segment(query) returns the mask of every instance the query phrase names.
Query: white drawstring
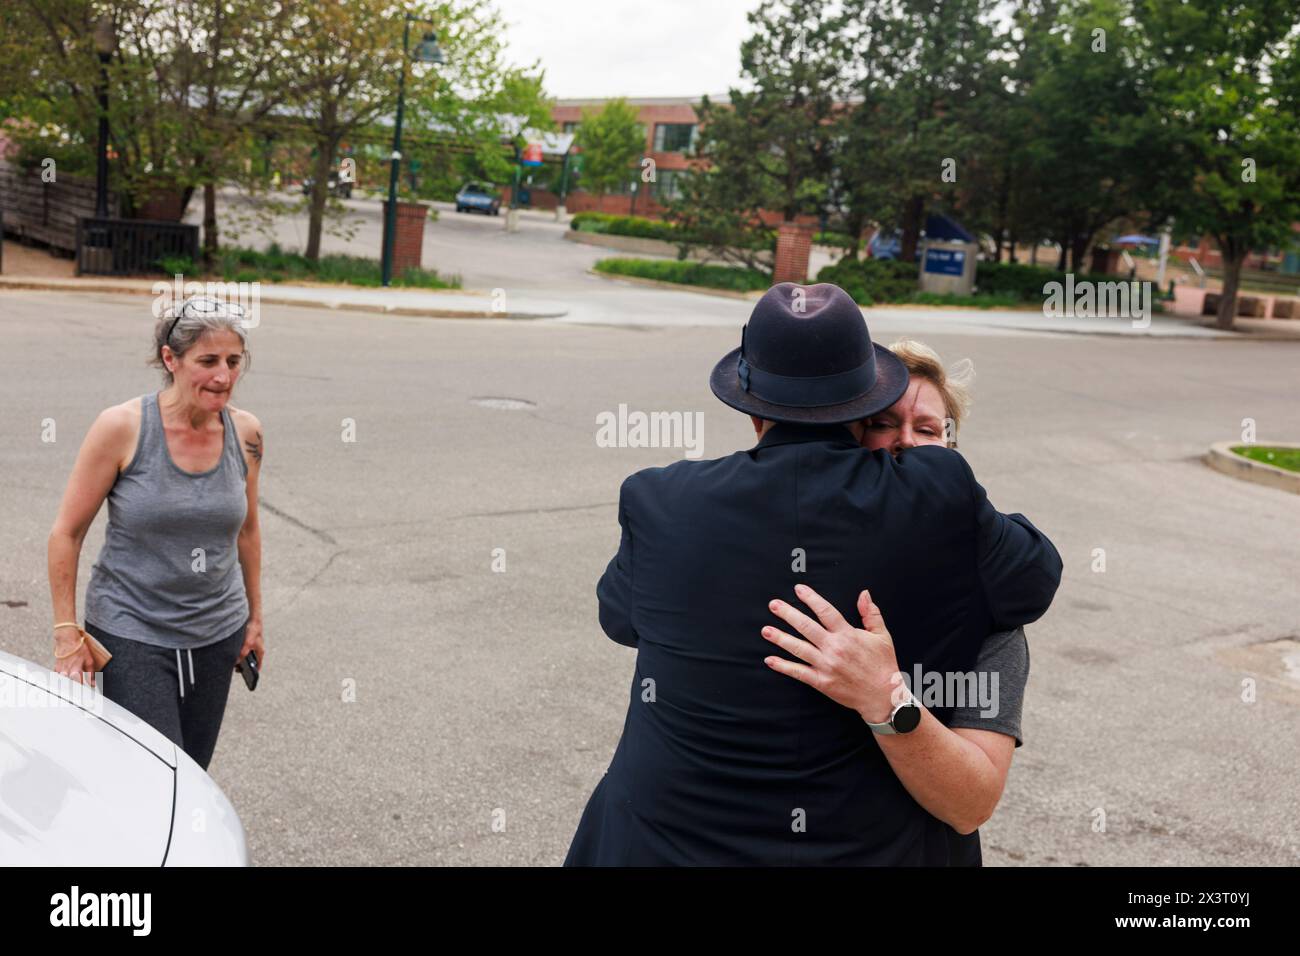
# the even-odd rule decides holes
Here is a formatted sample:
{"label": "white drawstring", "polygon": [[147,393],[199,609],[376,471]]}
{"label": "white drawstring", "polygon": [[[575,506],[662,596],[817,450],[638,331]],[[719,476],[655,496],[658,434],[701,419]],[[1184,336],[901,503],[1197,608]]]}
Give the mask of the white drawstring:
{"label": "white drawstring", "polygon": [[[177,648],[178,686],[181,699],[184,699],[184,688],[183,684],[184,670],[180,655],[180,650]],[[195,683],[192,654],[192,650],[187,649],[187,656],[189,660],[191,686],[193,687]]]}

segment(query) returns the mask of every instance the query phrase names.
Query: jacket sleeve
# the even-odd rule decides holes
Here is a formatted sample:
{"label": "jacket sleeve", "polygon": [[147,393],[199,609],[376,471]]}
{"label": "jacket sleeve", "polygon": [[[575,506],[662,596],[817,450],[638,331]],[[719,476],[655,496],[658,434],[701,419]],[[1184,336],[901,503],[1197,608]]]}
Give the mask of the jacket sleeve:
{"label": "jacket sleeve", "polygon": [[618,513],[618,518],[621,529],[621,537],[618,552],[609,563],[597,586],[600,624],[607,636],[615,642],[625,646],[637,647],[638,637],[632,625],[633,599],[632,584],[633,562],[633,540],[627,513],[629,477],[621,486]]}
{"label": "jacket sleeve", "polygon": [[1008,630],[1028,624],[1040,618],[1050,606],[1060,582],[1063,565],[1055,546],[1022,514],[1002,514],[990,503],[986,493],[966,464],[974,500],[976,515],[977,557],[980,578],[997,630]]}

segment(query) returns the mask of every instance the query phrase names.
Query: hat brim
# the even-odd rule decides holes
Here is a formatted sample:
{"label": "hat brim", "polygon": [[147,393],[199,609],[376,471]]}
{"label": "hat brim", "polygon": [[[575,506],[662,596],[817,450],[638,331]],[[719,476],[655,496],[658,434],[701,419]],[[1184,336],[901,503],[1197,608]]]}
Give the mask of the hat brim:
{"label": "hat brim", "polygon": [[884,410],[899,400],[908,388],[909,378],[905,364],[885,346],[874,343],[877,375],[875,385],[865,394],[849,402],[833,405],[801,407],[774,404],[758,398],[742,388],[737,371],[740,348],[733,349],[714,366],[710,377],[710,387],[719,400],[736,410],[774,422],[820,424],[843,424],[853,422]]}

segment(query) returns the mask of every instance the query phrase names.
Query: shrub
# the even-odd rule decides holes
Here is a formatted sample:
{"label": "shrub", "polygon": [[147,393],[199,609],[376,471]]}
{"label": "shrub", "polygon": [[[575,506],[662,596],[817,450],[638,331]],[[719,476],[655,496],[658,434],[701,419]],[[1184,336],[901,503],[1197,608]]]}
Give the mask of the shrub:
{"label": "shrub", "polygon": [[[265,251],[238,247],[226,247],[219,251],[211,273],[226,281],[247,282],[289,282],[306,280],[374,287],[382,285],[381,262],[377,259],[335,254],[322,256],[314,262],[299,254],[286,251],[274,242]],[[433,270],[410,268],[393,277],[393,285],[437,289],[460,288],[460,280],[458,276],[443,277]],[[166,275],[182,274],[197,275],[201,270],[186,258],[169,258],[160,261],[159,266]]]}
{"label": "shrub", "polygon": [[823,268],[816,277],[816,281],[832,283],[842,288],[860,305],[907,301],[917,290],[918,265],[914,263],[877,259],[854,260],[846,257],[838,262]]}
{"label": "shrub", "polygon": [[[979,294],[1009,294],[1024,302],[1041,302],[1044,298],[1043,288],[1046,283],[1056,281],[1064,283],[1066,274],[1054,270],[1023,263],[1009,263],[979,262],[976,271],[976,288]],[[1075,281],[1117,281],[1120,277],[1087,273],[1075,275]]]}
{"label": "shrub", "polygon": [[917,291],[913,293],[907,301],[913,304],[919,304],[941,306],[966,306],[984,309],[997,308],[1014,308],[1024,303],[1017,297],[1008,293],[982,293],[971,295],[943,294]]}
{"label": "shrub", "polygon": [[159,259],[157,265],[162,272],[170,276],[178,274],[185,275],[192,275],[195,271],[193,260],[188,256],[170,256]]}
{"label": "shrub", "polygon": [[771,284],[771,276],[756,270],[690,261],[625,258],[606,258],[598,261],[595,265],[596,271],[617,275],[624,275],[697,286],[737,291],[766,290]]}
{"label": "shrub", "polygon": [[846,233],[833,231],[823,231],[815,234],[813,238],[813,243],[843,249],[849,249],[853,244],[853,238]]}
{"label": "shrub", "polygon": [[575,215],[570,225],[572,230],[645,238],[658,239],[671,242],[681,242],[681,232],[673,223],[636,216],[623,216],[591,212],[584,212]]}
{"label": "shrub", "polygon": [[[860,305],[884,303],[961,304],[983,307],[1009,307],[1025,303],[1040,303],[1044,300],[1043,286],[1050,281],[1065,281],[1064,273],[1021,263],[977,263],[974,296],[954,296],[920,292],[918,286],[920,263],[877,259],[856,260],[845,258],[819,272],[816,281],[834,283],[847,291]],[[1115,281],[1117,277],[1092,274],[1076,275],[1076,281]]]}

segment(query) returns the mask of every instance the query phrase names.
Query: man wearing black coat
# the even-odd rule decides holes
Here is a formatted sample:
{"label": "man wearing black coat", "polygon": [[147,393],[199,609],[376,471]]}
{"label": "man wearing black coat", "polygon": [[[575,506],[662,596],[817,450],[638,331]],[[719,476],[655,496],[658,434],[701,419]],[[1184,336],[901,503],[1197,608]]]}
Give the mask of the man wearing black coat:
{"label": "man wearing black coat", "polygon": [[923,707],[904,692],[873,718],[765,665],[764,657],[782,653],[760,633],[778,621],[768,603],[804,584],[835,608],[854,609],[865,587],[887,621],[899,672],[969,672],[986,635],[1030,623],[1046,612],[1059,583],[1062,563],[1054,547],[1025,517],[996,512],[961,455],[944,447],[913,447],[897,457],[860,447],[861,420],[893,404],[907,387],[907,371],[891,352],[872,343],[860,310],[837,286],[781,283],[759,300],[737,348],[716,364],[710,385],[721,401],[768,423],[756,447],[713,461],[685,461],[636,473],[624,481],[619,501],[620,547],[597,586],[601,626],[612,640],[638,650],[624,731],[608,771],[587,803],[565,865],[947,865],[947,829],[908,793],[886,759],[876,735],[901,751],[926,711],[942,723],[953,705]]}

